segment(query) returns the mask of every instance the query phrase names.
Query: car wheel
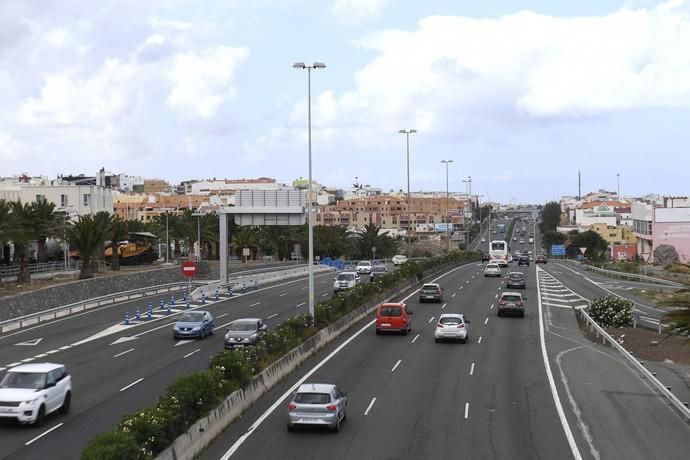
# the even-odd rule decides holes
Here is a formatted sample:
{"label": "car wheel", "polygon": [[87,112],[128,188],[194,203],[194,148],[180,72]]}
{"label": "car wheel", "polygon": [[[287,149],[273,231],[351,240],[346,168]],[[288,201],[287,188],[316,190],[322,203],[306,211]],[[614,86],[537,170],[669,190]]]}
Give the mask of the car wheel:
{"label": "car wheel", "polygon": [[376,329],[376,335],[380,335],[381,333],[382,332],[378,329]]}
{"label": "car wheel", "polygon": [[66,414],[69,412],[71,403],[71,392],[68,391],[65,396],[63,403],[59,410],[61,414]]}
{"label": "car wheel", "polygon": [[407,336],[409,331],[409,330],[410,329],[407,328],[403,329],[402,334],[402,335]]}
{"label": "car wheel", "polygon": [[34,422],[34,426],[39,427],[43,425],[45,420],[45,406],[41,405],[39,409],[38,413]]}
{"label": "car wheel", "polygon": [[523,318],[525,317],[525,313],[523,312],[522,311],[520,316]]}
{"label": "car wheel", "polygon": [[214,330],[213,326],[209,328],[209,335],[213,335],[214,331]]}
{"label": "car wheel", "polygon": [[435,339],[435,343],[440,343],[440,339],[436,338]]}
{"label": "car wheel", "polygon": [[288,424],[287,425],[287,431],[289,432],[293,432],[295,429],[294,425]]}
{"label": "car wheel", "polygon": [[500,317],[502,316],[502,313],[499,311],[497,311],[497,316]]}
{"label": "car wheel", "polygon": [[340,424],[341,422],[340,417],[336,417],[336,421],[335,425],[332,430],[333,430],[334,433],[338,433],[340,430]]}

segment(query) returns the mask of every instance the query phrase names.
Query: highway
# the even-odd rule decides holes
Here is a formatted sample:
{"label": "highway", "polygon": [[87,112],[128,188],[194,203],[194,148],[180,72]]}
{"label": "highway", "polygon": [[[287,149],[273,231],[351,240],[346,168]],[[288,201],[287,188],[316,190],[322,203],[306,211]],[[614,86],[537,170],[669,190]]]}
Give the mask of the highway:
{"label": "highway", "polygon": [[[402,297],[415,309],[413,332],[409,336],[385,335],[376,337],[371,319],[360,322],[344,337],[313,357],[263,398],[206,450],[203,459],[251,458],[352,459],[485,458],[489,459],[648,458],[685,459],[690,448],[688,426],[625,364],[611,352],[581,336],[572,307],[583,299],[574,296],[574,304],[561,302],[559,281],[536,266],[508,268],[528,273],[528,311],[525,319],[495,316],[496,296],[503,290],[503,280],[482,277],[478,263],[445,274],[438,280],[447,292],[443,304],[418,304],[414,291]],[[338,434],[310,429],[288,432],[286,428],[286,399],[294,387],[302,381],[336,383],[349,394],[348,417]],[[463,312],[471,321],[471,339],[467,344],[435,343],[432,336],[436,318],[443,312]],[[527,245],[516,245],[512,249],[527,249]]]}
{"label": "highway", "polygon": [[[148,300],[139,300],[99,309],[0,337],[0,370],[21,362],[57,362],[66,364],[73,378],[72,408],[69,414],[49,416],[42,428],[21,425],[6,421],[0,424],[3,441],[0,445],[0,458],[23,459],[51,458],[62,459],[78,458],[83,448],[92,437],[115,427],[124,415],[155,401],[167,386],[183,375],[207,368],[209,357],[222,349],[225,326],[234,319],[245,317],[262,317],[272,329],[287,318],[307,312],[307,281],[304,277],[291,281],[286,281],[217,302],[210,302],[202,308],[214,314],[217,333],[203,340],[172,340],[172,325],[174,318],[164,313],[159,318],[126,327],[121,325],[126,310],[132,315],[137,305],[144,311]],[[332,294],[333,273],[315,275],[315,294],[317,299],[326,298]],[[161,299],[157,297],[150,300],[156,307]],[[180,311],[185,307],[178,303],[175,308]]]}

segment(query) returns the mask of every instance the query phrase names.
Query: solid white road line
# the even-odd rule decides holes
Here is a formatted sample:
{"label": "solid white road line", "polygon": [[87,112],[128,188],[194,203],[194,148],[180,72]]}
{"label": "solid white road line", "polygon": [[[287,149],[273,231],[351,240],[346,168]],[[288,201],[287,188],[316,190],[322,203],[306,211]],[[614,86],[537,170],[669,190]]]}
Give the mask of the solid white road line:
{"label": "solid white road line", "polygon": [[25,443],[25,446],[27,446],[58,428],[62,426],[63,424],[62,422],[44,432],[36,437]]}
{"label": "solid white road line", "polygon": [[278,316],[278,313],[271,315],[265,319],[268,319],[266,320],[271,319],[275,317]]}
{"label": "solid white road line", "polygon": [[199,348],[183,356],[183,359],[187,358],[193,355],[201,350],[200,348]]}
{"label": "solid white road line", "polygon": [[61,350],[57,350],[58,349],[54,350],[51,350],[46,353],[50,355],[51,354],[57,353]]}
{"label": "solid white road line", "polygon": [[401,359],[400,361],[399,359],[393,367],[391,371],[392,372],[394,372],[400,364],[401,363]]}
{"label": "solid white road line", "polygon": [[420,334],[418,334],[413,338],[414,339],[410,342],[413,343],[420,337]]}
{"label": "solid white road line", "polygon": [[[540,342],[543,359],[550,387],[553,399],[556,406],[557,412],[563,428],[570,447],[575,460],[581,460],[582,458],[570,427],[559,397],[554,378],[552,373],[545,342],[544,323],[541,295],[539,283],[537,283],[537,295],[538,305]],[[539,266],[536,270],[538,279],[542,270]]]}
{"label": "solid white road line", "polygon": [[480,336],[477,343],[480,344],[482,340],[482,337]]}
{"label": "solid white road line", "polygon": [[488,316],[485,320],[484,324],[486,325],[488,323],[489,319]]}
{"label": "solid white road line", "polygon": [[464,418],[467,419],[468,419],[469,405],[469,404],[467,401],[465,404]]}
{"label": "solid white road line", "polygon": [[119,390],[121,392],[122,392],[139,383],[145,379],[143,378],[141,378],[128,385]]}
{"label": "solid white road line", "polygon": [[259,302],[254,303],[249,306],[252,307],[253,307],[261,304],[260,300]]}
{"label": "solid white road line", "polygon": [[115,358],[116,358],[128,353],[129,353],[135,350],[135,348],[132,348],[117,354],[112,357]]}
{"label": "solid white road line", "polygon": [[469,375],[472,376],[474,372],[475,364],[476,363],[472,362]]}
{"label": "solid white road line", "polygon": [[373,397],[370,403],[364,413],[364,416],[367,416],[372,408],[377,398],[375,397]]}

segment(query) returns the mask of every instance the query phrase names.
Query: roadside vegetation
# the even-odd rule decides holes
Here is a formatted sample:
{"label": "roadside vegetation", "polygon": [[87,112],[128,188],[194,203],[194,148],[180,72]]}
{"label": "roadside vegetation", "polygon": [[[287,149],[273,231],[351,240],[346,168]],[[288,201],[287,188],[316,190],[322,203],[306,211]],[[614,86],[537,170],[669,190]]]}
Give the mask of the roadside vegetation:
{"label": "roadside vegetation", "polygon": [[81,455],[83,460],[137,460],[154,458],[199,419],[205,416],[233,392],[246,386],[254,376],[315,334],[349,313],[384,294],[402,286],[411,280],[421,281],[425,272],[448,263],[478,260],[478,254],[473,252],[454,252],[448,255],[438,256],[423,262],[410,262],[376,280],[339,293],[332,298],[316,305],[316,327],[310,326],[312,319],[306,315],[300,315],[284,322],[274,330],[267,333],[256,346],[220,352],[210,359],[209,369],[177,379],[155,403],[125,416],[115,430],[100,435],[91,440]]}

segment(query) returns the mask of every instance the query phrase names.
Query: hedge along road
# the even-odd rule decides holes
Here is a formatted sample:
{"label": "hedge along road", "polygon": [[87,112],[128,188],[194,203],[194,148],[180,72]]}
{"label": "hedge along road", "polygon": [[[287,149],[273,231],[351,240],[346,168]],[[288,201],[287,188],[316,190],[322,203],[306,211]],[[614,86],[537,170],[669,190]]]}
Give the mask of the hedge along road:
{"label": "hedge along road", "polygon": [[[2,356],[8,358],[0,366],[7,363],[52,361],[66,364],[73,377],[73,395],[71,412],[67,415],[49,416],[43,428],[25,427],[12,423],[0,423],[0,458],[27,459],[45,458],[68,459],[78,458],[87,442],[97,434],[114,428],[124,415],[153,402],[179,377],[208,367],[208,358],[223,349],[224,325],[239,317],[263,317],[271,329],[287,319],[307,312],[307,277],[281,283],[201,307],[197,301],[196,306],[209,311],[214,315],[217,333],[202,341],[172,340],[172,324],[175,318],[166,317],[77,345],[81,342],[122,322],[125,308],[132,312],[132,305],[141,305],[141,301],[98,311],[9,337],[3,337]],[[333,272],[316,276],[315,292],[318,299],[326,299],[332,294]],[[36,345],[16,345],[37,338],[44,338]]]}
{"label": "hedge along road", "polygon": [[[539,347],[539,317],[534,301],[525,318],[496,318],[495,313],[496,296],[503,290],[503,279],[485,278],[479,265],[472,264],[443,275],[439,281],[445,289],[445,302],[440,304],[419,304],[413,293],[408,302],[415,306],[412,335],[375,335],[372,320],[364,320],[349,334],[311,358],[295,373],[273,389],[211,445],[203,455],[203,459],[254,458],[272,459],[305,458],[452,458],[465,451],[471,458],[573,458],[573,453],[564,433],[551,394]],[[286,429],[286,399],[294,388],[303,381],[336,383],[349,394],[348,417],[337,436],[311,429],[289,434]],[[471,321],[471,340],[466,344],[434,343],[433,332],[439,315],[446,312],[463,312]],[[528,273],[529,286],[525,293],[536,301],[534,267],[518,269]]]}

